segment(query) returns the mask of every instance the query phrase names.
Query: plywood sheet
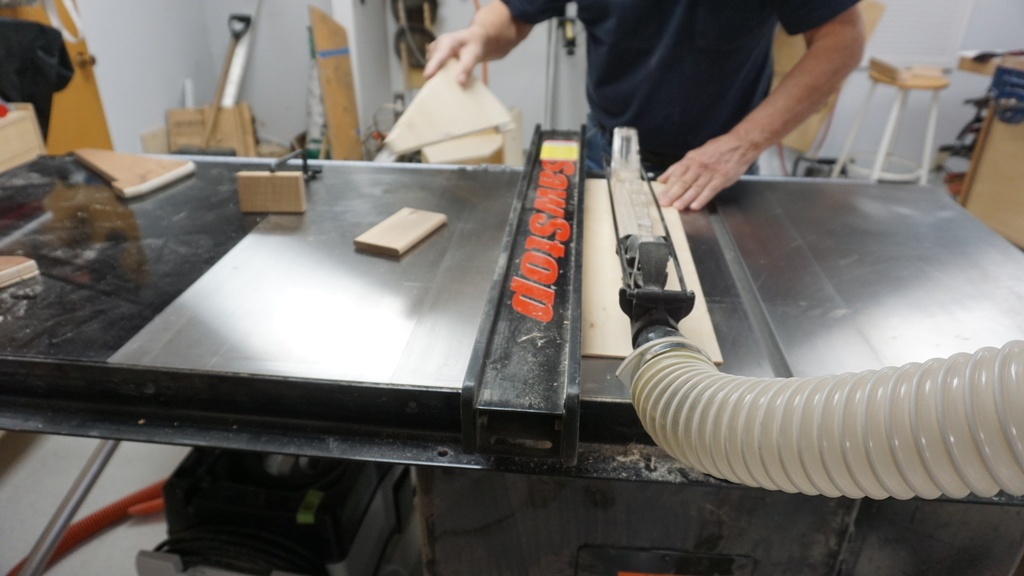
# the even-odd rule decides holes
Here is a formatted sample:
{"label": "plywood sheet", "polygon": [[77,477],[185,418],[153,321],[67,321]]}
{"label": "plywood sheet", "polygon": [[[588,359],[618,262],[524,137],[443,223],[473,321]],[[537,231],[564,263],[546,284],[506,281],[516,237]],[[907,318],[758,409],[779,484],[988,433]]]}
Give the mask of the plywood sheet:
{"label": "plywood sheet", "polygon": [[[630,321],[618,305],[618,290],[622,283],[621,270],[615,248],[615,236],[611,213],[611,205],[606,181],[602,179],[588,179],[585,184],[582,318],[583,322],[582,347],[583,356],[623,358],[632,351]],[[680,332],[709,355],[716,364],[721,364],[723,359],[709,314],[703,292],[678,212],[672,208],[664,208],[663,212],[680,264],[686,286],[696,294],[694,311],[680,323]],[[670,275],[669,288],[678,288],[674,273]],[[656,191],[661,184],[654,183]]]}
{"label": "plywood sheet", "polygon": [[330,154],[331,158],[337,160],[363,160],[362,144],[359,135],[359,123],[350,51],[346,30],[329,15],[315,7],[309,6],[310,21],[326,122]]}
{"label": "plywood sheet", "polygon": [[424,147],[420,152],[425,163],[472,165],[489,163],[496,164],[501,163],[504,140],[503,135],[495,130],[488,131],[469,135],[441,142]]}
{"label": "plywood sheet", "polygon": [[106,150],[83,148],[74,151],[75,158],[107,179],[115,191],[124,198],[131,198],[152,191],[193,174],[196,169],[195,164],[191,161],[114,152]]}
{"label": "plywood sheet", "polygon": [[466,86],[459,85],[456,79],[457,69],[454,61],[449,61],[440,71],[425,84],[399,119],[385,140],[385,146],[395,154],[400,155],[419,150],[425,146],[512,123],[512,117],[507,109],[485,85],[475,78],[471,78]]}
{"label": "plywood sheet", "polygon": [[356,247],[361,250],[394,256],[402,255],[434,231],[446,223],[447,219],[446,215],[440,213],[405,207],[356,238],[354,242]]}

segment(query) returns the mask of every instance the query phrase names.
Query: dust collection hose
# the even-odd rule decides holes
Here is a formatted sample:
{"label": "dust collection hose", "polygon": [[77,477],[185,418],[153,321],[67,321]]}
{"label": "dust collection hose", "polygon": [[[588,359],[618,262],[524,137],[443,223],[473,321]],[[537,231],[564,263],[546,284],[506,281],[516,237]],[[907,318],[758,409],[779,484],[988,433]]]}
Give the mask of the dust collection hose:
{"label": "dust collection hose", "polygon": [[989,497],[1001,490],[1012,495],[1024,495],[1024,342],[1013,341],[1000,348],[982,348],[976,352],[858,373],[802,378],[754,378],[722,374],[699,348],[680,336],[651,341],[634,351],[619,368],[618,375],[630,388],[633,404],[645,428],[657,444],[682,463],[709,475],[750,486],[815,495],[906,499],[916,496],[923,498],[979,496]]}

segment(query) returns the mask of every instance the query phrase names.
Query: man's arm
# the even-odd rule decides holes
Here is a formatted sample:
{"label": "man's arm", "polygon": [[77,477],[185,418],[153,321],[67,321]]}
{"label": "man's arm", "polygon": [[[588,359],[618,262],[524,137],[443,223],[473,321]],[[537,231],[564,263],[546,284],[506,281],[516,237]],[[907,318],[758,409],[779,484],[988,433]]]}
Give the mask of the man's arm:
{"label": "man's arm", "polygon": [[664,207],[671,205],[680,210],[699,210],[723,189],[735,183],[764,150],[778,142],[814,112],[833,93],[838,90],[846,76],[858,65],[862,57],[865,41],[863,22],[855,5],[824,24],[805,33],[808,50],[766,99],[729,132],[689,152],[678,162],[669,167],[657,180],[666,184],[658,199]]}
{"label": "man's arm", "polygon": [[482,8],[476,13],[470,26],[462,30],[440,35],[428,48],[428,61],[424,70],[425,79],[432,77],[449,58],[456,58],[459,70],[456,78],[462,84],[466,83],[475,65],[486,60],[500,59],[506,55],[528,35],[533,26],[515,19],[503,1],[495,0]]}

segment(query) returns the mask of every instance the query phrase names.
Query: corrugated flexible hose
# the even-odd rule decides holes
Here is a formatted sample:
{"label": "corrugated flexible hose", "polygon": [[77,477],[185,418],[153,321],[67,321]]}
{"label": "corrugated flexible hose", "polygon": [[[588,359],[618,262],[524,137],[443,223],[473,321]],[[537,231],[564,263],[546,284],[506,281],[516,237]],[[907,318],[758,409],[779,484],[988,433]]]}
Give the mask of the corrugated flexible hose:
{"label": "corrugated flexible hose", "polygon": [[964,497],[971,493],[988,498],[1001,490],[1012,495],[1024,495],[1024,342],[1013,341],[1000,348],[983,348],[973,353],[857,373],[801,378],[754,378],[722,374],[703,352],[682,337],[656,340],[636,349],[619,369],[618,376],[630,387],[633,404],[646,430],[660,447],[682,463],[711,476],[750,486],[813,495],[904,499],[911,498]]}

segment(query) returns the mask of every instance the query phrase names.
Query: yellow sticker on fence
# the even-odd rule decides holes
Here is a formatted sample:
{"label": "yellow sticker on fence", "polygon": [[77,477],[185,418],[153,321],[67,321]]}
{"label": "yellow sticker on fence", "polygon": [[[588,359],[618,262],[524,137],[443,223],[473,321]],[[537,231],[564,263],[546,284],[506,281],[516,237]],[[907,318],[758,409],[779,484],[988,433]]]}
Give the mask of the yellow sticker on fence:
{"label": "yellow sticker on fence", "polygon": [[547,140],[542,143],[540,154],[540,160],[558,160],[577,161],[579,157],[579,146],[578,142],[571,140]]}

